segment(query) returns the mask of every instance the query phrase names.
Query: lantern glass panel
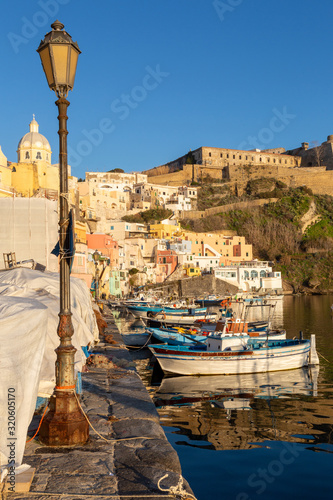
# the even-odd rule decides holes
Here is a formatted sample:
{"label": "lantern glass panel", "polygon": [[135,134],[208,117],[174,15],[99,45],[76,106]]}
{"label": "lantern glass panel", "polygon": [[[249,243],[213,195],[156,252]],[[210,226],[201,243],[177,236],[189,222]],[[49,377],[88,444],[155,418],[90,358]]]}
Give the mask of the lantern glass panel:
{"label": "lantern glass panel", "polygon": [[49,51],[49,47],[47,46],[44,48],[39,52],[41,59],[44,71],[45,72],[49,87],[53,87],[54,85],[54,78],[52,68],[52,64]]}
{"label": "lantern glass panel", "polygon": [[78,59],[79,54],[77,50],[72,47],[71,48],[70,66],[69,75],[69,87],[72,89],[74,85],[76,70]]}
{"label": "lantern glass panel", "polygon": [[68,81],[67,69],[68,65],[68,54],[69,44],[52,44],[53,59],[54,65],[55,77],[55,81],[56,87],[63,85],[67,86],[69,82]]}

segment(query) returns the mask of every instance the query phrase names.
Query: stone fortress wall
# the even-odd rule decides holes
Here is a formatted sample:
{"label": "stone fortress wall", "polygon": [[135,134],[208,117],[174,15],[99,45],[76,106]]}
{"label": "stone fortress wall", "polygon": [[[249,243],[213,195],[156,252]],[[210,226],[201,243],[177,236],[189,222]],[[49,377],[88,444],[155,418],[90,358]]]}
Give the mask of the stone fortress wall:
{"label": "stone fortress wall", "polygon": [[[213,182],[228,181],[237,186],[238,193],[241,193],[248,180],[266,177],[276,178],[291,187],[309,186],[315,194],[325,194],[333,196],[333,170],[329,170],[324,166],[307,166],[309,158],[314,158],[314,152],[309,150],[311,156],[305,156],[300,152],[300,156],[286,155],[283,148],[278,148],[262,151],[245,151],[217,148],[200,148],[170,163],[142,172],[148,176],[148,181],[155,184],[165,184],[171,186],[183,185],[195,182],[200,183],[207,178],[211,178]],[[327,142],[322,150],[326,152],[326,159],[330,164],[328,152],[331,146],[331,142]],[[186,163],[189,154],[193,155],[189,158],[198,163],[190,164]],[[292,151],[299,152],[304,147],[304,142],[301,148]],[[333,164],[333,149],[332,151],[332,166]]]}

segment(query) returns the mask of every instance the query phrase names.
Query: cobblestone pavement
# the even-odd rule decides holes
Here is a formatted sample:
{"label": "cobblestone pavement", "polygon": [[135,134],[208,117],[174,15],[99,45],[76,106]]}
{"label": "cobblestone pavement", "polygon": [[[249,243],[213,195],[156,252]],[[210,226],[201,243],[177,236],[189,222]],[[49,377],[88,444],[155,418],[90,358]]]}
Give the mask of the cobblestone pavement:
{"label": "cobblestone pavement", "polygon": [[[149,395],[135,369],[99,367],[92,366],[87,373],[82,373],[83,389],[81,404],[91,423],[100,436],[90,429],[90,437],[87,444],[73,448],[63,447],[47,447],[38,442],[38,437],[27,444],[23,461],[37,469],[29,493],[7,493],[7,499],[73,500],[77,499],[88,500],[101,498],[118,499],[126,498],[130,500],[145,498],[155,499],[166,498],[182,498],[159,490],[158,482],[164,475],[169,474],[161,483],[161,488],[165,489],[177,486],[181,476],[181,468],[177,454],[167,440],[159,421],[159,416]],[[112,345],[100,343],[94,351],[121,360],[131,361],[131,353],[125,347],[110,311],[105,309],[104,318],[108,325],[104,334],[112,334],[116,344]],[[193,495],[189,486],[184,479],[184,488]]]}

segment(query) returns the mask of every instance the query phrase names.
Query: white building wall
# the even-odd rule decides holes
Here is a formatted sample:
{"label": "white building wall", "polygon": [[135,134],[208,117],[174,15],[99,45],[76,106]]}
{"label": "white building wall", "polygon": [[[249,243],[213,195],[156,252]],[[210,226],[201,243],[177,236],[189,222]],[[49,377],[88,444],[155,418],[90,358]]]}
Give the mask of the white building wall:
{"label": "white building wall", "polygon": [[3,253],[15,252],[17,261],[32,259],[37,262],[45,266],[48,271],[58,272],[58,257],[50,253],[58,242],[58,221],[57,202],[43,198],[15,198],[0,198],[0,268],[4,266],[3,257]]}
{"label": "white building wall", "polygon": [[281,272],[272,273],[272,267],[268,266],[268,263],[264,261],[260,262],[253,261],[248,263],[248,265],[226,266],[215,269],[215,276],[232,284],[239,287],[242,291],[256,291],[260,289],[265,289],[278,290],[282,288],[282,283]]}

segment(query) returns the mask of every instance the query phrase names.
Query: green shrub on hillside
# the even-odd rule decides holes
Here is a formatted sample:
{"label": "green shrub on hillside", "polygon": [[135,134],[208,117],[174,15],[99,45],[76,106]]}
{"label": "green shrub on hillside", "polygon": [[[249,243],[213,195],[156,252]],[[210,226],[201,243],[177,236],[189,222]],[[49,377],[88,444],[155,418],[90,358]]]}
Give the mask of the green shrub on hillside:
{"label": "green shrub on hillside", "polygon": [[150,210],[144,211],[134,215],[129,215],[122,217],[122,221],[123,220],[127,222],[140,223],[152,223],[155,221],[160,221],[168,218],[174,213],[168,209],[152,209]]}
{"label": "green shrub on hillside", "polygon": [[268,216],[274,217],[282,221],[286,220],[292,222],[293,224],[298,225],[299,221],[304,214],[308,211],[310,206],[311,200],[310,196],[303,194],[300,190],[294,189],[296,190],[289,190],[287,194],[281,198],[278,202],[270,204],[266,207],[266,212]]}

